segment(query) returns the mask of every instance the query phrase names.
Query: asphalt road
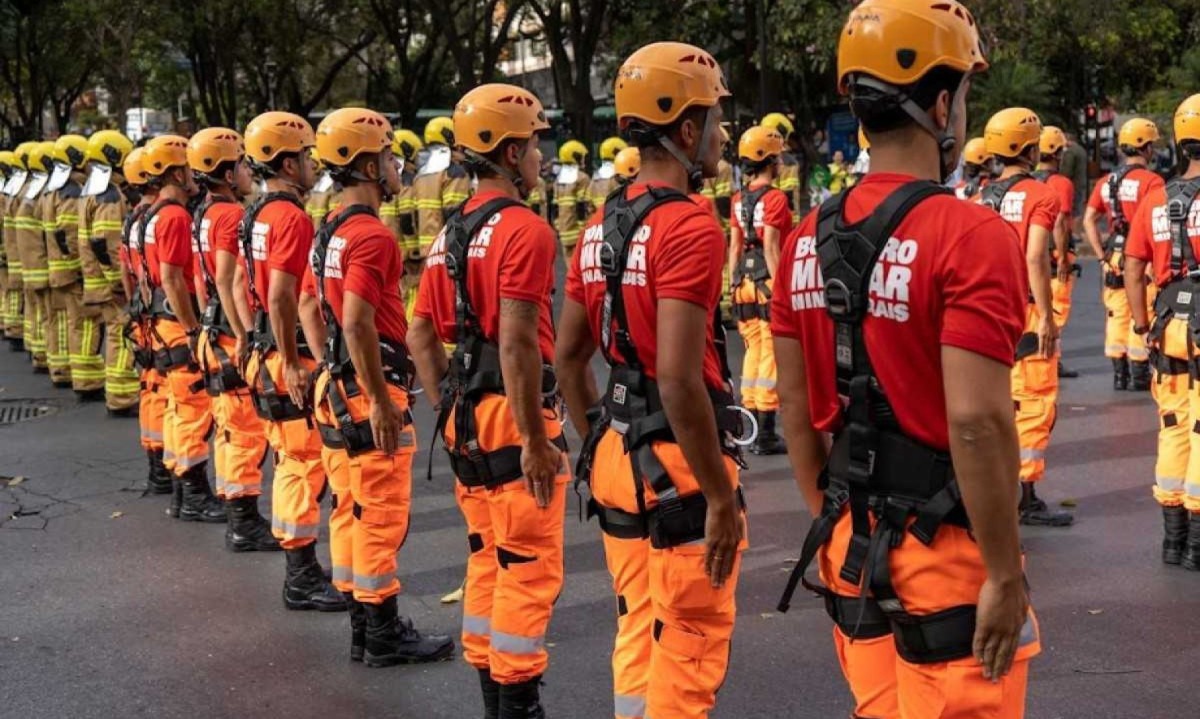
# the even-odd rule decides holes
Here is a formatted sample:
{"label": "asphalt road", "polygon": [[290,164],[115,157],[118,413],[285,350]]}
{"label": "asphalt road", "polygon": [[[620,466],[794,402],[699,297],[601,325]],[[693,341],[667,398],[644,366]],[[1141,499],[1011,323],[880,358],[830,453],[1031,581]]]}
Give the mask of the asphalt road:
{"label": "asphalt road", "polygon": [[[13,487],[0,480],[0,717],[412,717],[454,719],[479,717],[476,676],[461,660],[429,666],[371,670],[348,661],[346,616],[288,612],[281,607],[282,555],[231,555],[222,548],[222,528],[180,523],[164,516],[165,498],[141,498],[129,489],[146,470],[134,420],[106,419],[102,405],[82,405],[28,370],[23,358],[4,349],[0,351],[0,407],[11,400],[34,399],[55,410],[53,415],[0,428],[0,476],[25,478]],[[1111,391],[1108,361],[1101,354],[1102,314],[1094,273],[1076,291],[1076,313],[1065,335],[1065,361],[1084,375],[1064,385],[1043,496],[1077,501],[1074,528],[1025,531],[1029,575],[1046,650],[1033,666],[1027,715],[1033,719],[1170,719],[1200,716],[1191,697],[1200,660],[1200,575],[1159,564],[1160,513],[1151,496],[1156,423],[1150,396]],[[750,507],[751,539],[738,592],[739,614],[730,673],[714,716],[753,719],[845,717],[851,708],[830,644],[830,625],[818,601],[799,601],[787,616],[773,609],[808,523],[783,458],[753,458],[744,479]],[[550,630],[552,661],[543,695],[551,717],[587,719],[609,716],[611,689],[608,665],[615,610],[595,524],[580,524],[572,502],[567,517],[566,583]],[[425,451],[417,456],[412,531],[400,557],[401,607],[424,629],[456,634],[461,608],[437,601],[463,578],[466,543],[448,469],[439,450],[432,483],[424,481]],[[418,424],[427,447],[433,420],[423,407]]]}

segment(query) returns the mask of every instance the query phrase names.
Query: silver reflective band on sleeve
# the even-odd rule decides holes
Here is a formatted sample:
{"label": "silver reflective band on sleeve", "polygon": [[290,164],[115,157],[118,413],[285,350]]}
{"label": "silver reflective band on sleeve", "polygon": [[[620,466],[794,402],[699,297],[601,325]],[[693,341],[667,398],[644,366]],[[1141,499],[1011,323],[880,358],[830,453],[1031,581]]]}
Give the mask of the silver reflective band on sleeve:
{"label": "silver reflective band on sleeve", "polygon": [[620,719],[643,719],[646,705],[646,701],[644,696],[636,695],[628,695],[614,694],[614,713]]}
{"label": "silver reflective band on sleeve", "polygon": [[492,630],[491,635],[491,648],[502,653],[519,655],[526,654],[536,654],[542,651],[544,647],[544,636],[532,637],[524,637]]}
{"label": "silver reflective band on sleeve", "polygon": [[288,522],[273,516],[272,521],[272,530],[276,532],[292,538],[317,538],[319,533],[319,527],[317,524],[305,525]]}
{"label": "silver reflective band on sleeve", "polygon": [[[1166,491],[1183,491],[1185,487],[1185,479],[1180,477],[1156,476],[1156,483],[1159,488]],[[1196,492],[1200,492],[1200,485],[1189,485],[1191,491]]]}
{"label": "silver reflective band on sleeve", "polygon": [[464,614],[462,622],[462,629],[463,633],[479,636],[491,636],[490,618],[486,617],[481,617]]}
{"label": "silver reflective band on sleeve", "polygon": [[397,580],[394,573],[390,573],[379,575],[369,575],[353,574],[353,583],[357,589],[372,590],[378,591],[388,587]]}
{"label": "silver reflective band on sleeve", "polygon": [[758,382],[758,388],[763,389],[774,390],[776,387],[776,380],[768,378],[760,378]]}
{"label": "silver reflective band on sleeve", "polygon": [[1044,459],[1046,451],[1038,449],[1031,449],[1021,448],[1020,453],[1020,461],[1035,461]]}

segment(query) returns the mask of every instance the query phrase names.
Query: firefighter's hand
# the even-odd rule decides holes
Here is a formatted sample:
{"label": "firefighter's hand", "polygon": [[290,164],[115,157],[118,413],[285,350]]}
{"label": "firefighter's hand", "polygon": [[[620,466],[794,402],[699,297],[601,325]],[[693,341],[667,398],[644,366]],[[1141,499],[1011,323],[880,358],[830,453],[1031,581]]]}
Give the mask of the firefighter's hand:
{"label": "firefighter's hand", "polygon": [[284,380],[290,397],[297,407],[304,408],[307,403],[307,398],[311,377],[307,369],[300,364],[285,364],[284,369]]}
{"label": "firefighter's hand", "polygon": [[369,416],[369,420],[376,448],[388,455],[394,454],[400,443],[400,437],[404,427],[404,417],[402,412],[388,396],[381,401],[371,401]]}
{"label": "firefighter's hand", "polygon": [[997,681],[1008,673],[1019,645],[1021,631],[1028,617],[1028,599],[1023,578],[1019,577],[1003,583],[987,579],[981,589],[978,600],[976,626],[973,642],[973,654],[982,665],[984,677],[992,681]]}
{"label": "firefighter's hand", "polygon": [[556,479],[562,466],[563,458],[560,449],[545,438],[524,444],[521,455],[521,466],[525,481],[526,488],[535,499],[539,508],[546,508],[550,504]]}
{"label": "firefighter's hand", "polygon": [[1074,263],[1060,260],[1058,266],[1057,279],[1062,283],[1067,283],[1071,275]]}
{"label": "firefighter's hand", "polygon": [[233,352],[233,357],[237,367],[244,368],[248,358],[248,345],[246,335],[244,334],[235,337]]}
{"label": "firefighter's hand", "polygon": [[704,562],[705,570],[714,588],[722,588],[733,570],[739,547],[744,535],[744,521],[735,495],[731,490],[729,496],[721,502],[708,501],[705,529],[705,551]]}
{"label": "firefighter's hand", "polygon": [[1039,353],[1041,357],[1046,358],[1052,357],[1056,354],[1059,335],[1059,329],[1051,316],[1044,316],[1039,319],[1037,328],[1037,332],[1039,343]]}

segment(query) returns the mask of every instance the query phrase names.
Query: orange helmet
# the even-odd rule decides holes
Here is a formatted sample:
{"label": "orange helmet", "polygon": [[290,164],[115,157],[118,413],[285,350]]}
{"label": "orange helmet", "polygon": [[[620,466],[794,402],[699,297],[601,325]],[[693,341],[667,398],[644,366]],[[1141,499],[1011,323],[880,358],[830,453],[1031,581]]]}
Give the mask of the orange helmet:
{"label": "orange helmet", "polygon": [[749,128],[741,137],[738,144],[738,157],[748,163],[757,165],[770,158],[782,154],[784,150],[784,138],[778,131],[761,125]]}
{"label": "orange helmet", "polygon": [[1045,126],[1040,137],[1039,145],[1041,153],[1045,156],[1056,154],[1067,145],[1067,139],[1065,133],[1059,128],[1055,126]]}
{"label": "orange helmet", "polygon": [[126,156],[122,169],[124,175],[127,181],[130,185],[139,186],[146,184],[148,178],[145,172],[142,164],[145,151],[144,147],[136,147]]}
{"label": "orange helmet", "polygon": [[1190,96],[1178,107],[1174,116],[1174,134],[1176,143],[1187,141],[1200,141],[1200,94]]}
{"label": "orange helmet", "polygon": [[142,160],[142,167],[146,175],[150,177],[160,177],[174,167],[188,167],[188,140],[178,135],[162,135],[153,138],[146,143]]}
{"label": "orange helmet", "polygon": [[618,123],[624,129],[632,120],[659,127],[671,125],[688,109],[694,107],[713,107],[730,94],[722,70],[716,61],[707,51],[691,45],[675,42],[659,42],[642,47],[627,58],[617,73],[614,93]]}
{"label": "orange helmet", "polygon": [[215,171],[220,164],[227,162],[236,162],[244,157],[244,146],[241,136],[235,131],[228,128],[214,127],[201,130],[192,136],[187,145],[187,162],[193,171],[206,175]]}
{"label": "orange helmet", "polygon": [[319,125],[316,134],[317,151],[325,165],[331,167],[347,167],[362,153],[375,154],[391,148],[393,139],[392,127],[388,120],[375,111],[363,108],[342,108],[327,115]]}
{"label": "orange helmet", "polygon": [[989,162],[993,159],[992,153],[988,151],[985,140],[981,137],[970,139],[966,144],[963,151],[963,162],[971,164],[981,166]]}
{"label": "orange helmet", "polygon": [[838,85],[841,92],[848,93],[851,75],[863,74],[896,86],[911,85],[935,68],[943,66],[965,73],[985,70],[988,66],[975,21],[969,10],[955,0],[865,0],[852,10],[840,37],[838,49]]}
{"label": "orange helmet", "polygon": [[1158,128],[1152,121],[1142,118],[1135,118],[1128,121],[1121,127],[1118,138],[1118,146],[1139,149],[1160,139]]}
{"label": "orange helmet", "polygon": [[542,104],[534,94],[520,87],[508,84],[494,83],[479,86],[465,94],[455,106],[453,117],[454,136],[458,146],[481,155],[489,154],[507,139],[528,139],[536,133],[550,129]]}
{"label": "orange helmet", "polygon": [[986,125],[984,136],[988,152],[998,157],[1011,158],[1018,157],[1030,147],[1039,145],[1043,128],[1040,119],[1033,111],[1026,108],[1008,108],[993,115]]}
{"label": "orange helmet", "polygon": [[617,175],[623,179],[630,180],[636,176],[640,171],[640,150],[636,147],[628,147],[618,152],[614,160],[614,168]]}
{"label": "orange helmet", "polygon": [[259,115],[250,122],[245,131],[245,142],[246,154],[257,163],[267,163],[273,160],[281,153],[301,153],[316,145],[312,127],[305,119],[295,114],[278,111],[271,111]]}

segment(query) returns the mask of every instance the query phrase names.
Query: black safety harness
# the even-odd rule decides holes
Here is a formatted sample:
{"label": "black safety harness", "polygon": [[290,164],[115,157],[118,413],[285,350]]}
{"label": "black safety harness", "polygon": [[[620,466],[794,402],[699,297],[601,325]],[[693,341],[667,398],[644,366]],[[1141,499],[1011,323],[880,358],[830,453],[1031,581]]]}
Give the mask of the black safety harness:
{"label": "black safety harness", "polygon": [[[591,497],[587,504],[588,517],[596,516],[601,529],[610,536],[623,539],[649,539],[655,548],[667,548],[703,540],[707,503],[702,492],[681,497],[671,478],[651,447],[655,441],[676,442],[655,381],[649,377],[640,359],[629,326],[622,285],[632,239],[641,225],[655,208],[671,202],[690,202],[685,195],[673,189],[649,186],[645,193],[630,201],[624,189],[610,196],[604,205],[603,236],[599,259],[606,283],[601,324],[601,350],[611,370],[607,390],[601,402],[589,411],[591,429],[577,463],[577,485],[589,483],[595,450],[609,428],[622,435],[625,452],[631,458],[638,510],[637,514],[602,505]],[[729,391],[709,389],[723,452],[744,467],[736,441],[742,432],[740,411]],[[724,330],[718,312],[714,312],[713,325],[727,386],[731,377],[724,354]],[[656,496],[657,506],[649,510],[644,496],[647,483]],[[740,487],[737,491],[739,504],[745,507]]]}
{"label": "black safety harness", "polygon": [[[147,248],[146,235],[148,227],[163,208],[172,205],[186,209],[182,203],[171,199],[160,199],[146,210],[139,220],[139,227],[141,246],[138,256],[142,267],[142,282],[144,294],[148,294],[150,298],[150,305],[144,308],[145,325],[158,341],[162,349],[152,351],[152,367],[161,374],[193,363],[191,349],[187,343],[170,347],[157,331],[157,321],[162,320],[179,321],[171,307],[164,289],[154,283],[147,257]],[[200,314],[199,307],[194,295],[190,295],[194,313]]]}
{"label": "black safety harness", "polygon": [[[925,446],[904,434],[870,361],[862,327],[870,308],[869,289],[871,274],[889,238],[910,211],[924,200],[950,191],[929,181],[912,181],[892,193],[870,216],[855,224],[845,224],[842,211],[850,190],[825,202],[818,212],[817,251],[825,287],[826,310],[835,324],[836,383],[843,406],[843,427],[835,434],[830,456],[820,480],[825,496],[820,516],[813,522],[779,605],[786,612],[799,583],[824,598],[827,612],[844,634],[857,640],[893,634],[899,656],[917,665],[945,661],[971,656],[976,606],[962,605],[929,615],[909,614],[892,584],[889,555],[909,534],[928,547],[943,524],[969,527],[949,453]],[[853,532],[839,577],[861,588],[861,597],[842,596],[803,577],[821,547],[829,542],[844,508],[849,507]]]}
{"label": "black safety harness", "polygon": [[[1051,276],[1057,275],[1060,261],[1072,261],[1070,272],[1078,277],[1082,277],[1082,266],[1070,259],[1077,254],[1077,241],[1073,234],[1068,231],[1068,245],[1066,254],[1058,253],[1053,232],[1051,236]],[[1050,178],[1055,173],[1044,169],[1032,171],[1032,177],[1042,183],[1047,185]]]}
{"label": "black safety harness", "polygon": [[[134,364],[145,371],[153,367],[153,352],[151,348],[140,343],[135,335],[135,329],[141,329],[141,338],[148,338],[148,325],[149,321],[148,306],[140,287],[132,293],[128,310],[130,318],[123,330],[123,337],[133,349]],[[140,228],[140,222],[150,205],[135,205],[125,218],[122,230],[122,241],[125,248],[127,257],[131,257],[134,250],[140,254],[144,251],[144,246],[135,250],[132,245],[132,235],[135,225]]]}
{"label": "black safety harness", "polygon": [[1188,218],[1195,200],[1200,193],[1200,178],[1186,179],[1176,178],[1167,184],[1167,213],[1170,223],[1172,247],[1170,267],[1171,280],[1160,292],[1155,301],[1155,314],[1149,336],[1155,346],[1160,346],[1171,319],[1179,319],[1188,323],[1187,344],[1188,360],[1166,356],[1159,350],[1152,351],[1152,360],[1160,375],[1177,375],[1189,373],[1189,386],[1193,385],[1200,374],[1195,349],[1200,337],[1200,264],[1195,256],[1188,230]]}
{"label": "black safety harness", "polygon": [[[1122,273],[1125,261],[1124,253],[1125,245],[1130,227],[1129,218],[1125,217],[1122,203],[1119,197],[1119,189],[1124,179],[1137,166],[1131,165],[1124,165],[1111,173],[1107,181],[1109,192],[1109,202],[1112,218],[1109,237],[1104,246],[1106,269],[1104,273],[1104,285],[1114,290],[1124,288],[1125,280]],[[1109,269],[1108,264],[1112,256],[1120,252],[1117,271]]]}
{"label": "black safety harness", "polygon": [[[732,273],[731,285],[735,290],[735,300],[732,306],[732,311],[736,320],[744,322],[755,319],[769,320],[769,302],[772,296],[771,290],[767,283],[771,278],[765,256],[763,239],[759,237],[754,221],[755,211],[763,197],[773,189],[769,184],[754,190],[746,192],[742,195],[740,209],[740,221],[743,234],[742,251],[738,262]],[[746,279],[753,283],[766,302],[736,302],[736,290]]]}
{"label": "black safety harness", "polygon": [[[445,264],[448,276],[454,281],[457,342],[450,364],[447,389],[440,404],[435,434],[444,439],[451,412],[454,417],[454,442],[446,447],[454,474],[464,486],[493,488],[521,478],[521,447],[517,445],[484,450],[479,443],[476,409],[486,394],[505,394],[499,345],[487,338],[470,298],[468,280],[468,271],[472,240],[492,217],[506,208],[524,205],[513,198],[498,197],[465,214],[461,205],[450,213],[445,226]],[[552,367],[544,364],[542,372],[543,405],[547,409],[556,408],[559,402],[557,380]],[[568,451],[565,437],[561,434],[552,441],[563,451]]]}
{"label": "black safety harness", "polygon": [[[344,332],[328,300],[324,285],[331,241],[340,227],[355,216],[366,215],[378,218],[376,211],[367,205],[355,204],[341,209],[333,219],[327,215],[317,232],[312,260],[312,267],[323,318],[328,329],[324,366],[329,375],[323,396],[337,422],[337,426],[316,423],[324,445],[332,449],[343,449],[352,457],[376,449],[369,419],[355,421],[348,405],[348,399],[362,395],[362,390],[356,378],[357,374],[346,346]],[[409,392],[415,376],[415,367],[404,341],[380,335],[379,342],[382,369],[386,383]],[[406,410],[403,415],[404,428],[412,424],[412,414]]]}
{"label": "black safety harness", "polygon": [[[226,312],[222,305],[215,277],[216,268],[208,265],[202,243],[203,224],[206,214],[212,206],[218,203],[229,203],[235,201],[224,197],[210,194],[195,211],[192,230],[194,250],[197,254],[208,300],[201,319],[201,324],[209,339],[208,345],[219,365],[219,371],[209,371],[206,363],[202,363],[206,392],[212,397],[247,387],[235,362],[219,343],[220,337],[234,338],[234,334]],[[209,239],[210,249],[215,259],[215,249],[211,249],[211,239]]]}
{"label": "black safety harness", "polygon": [[[287,392],[281,392],[271,377],[266,361],[267,356],[279,348],[269,321],[266,301],[256,288],[253,243],[254,227],[259,215],[266,205],[274,201],[288,201],[303,212],[303,206],[294,194],[283,192],[272,192],[261,196],[247,210],[239,228],[239,239],[242,247],[246,279],[254,314],[254,325],[251,332],[251,350],[260,356],[258,380],[261,384],[261,391],[251,383],[250,390],[256,411],[261,419],[276,422],[289,421],[309,417],[311,411],[307,405],[303,407],[296,405]],[[312,359],[313,355],[308,347],[301,328],[297,326],[296,331],[297,350],[300,356]]]}

